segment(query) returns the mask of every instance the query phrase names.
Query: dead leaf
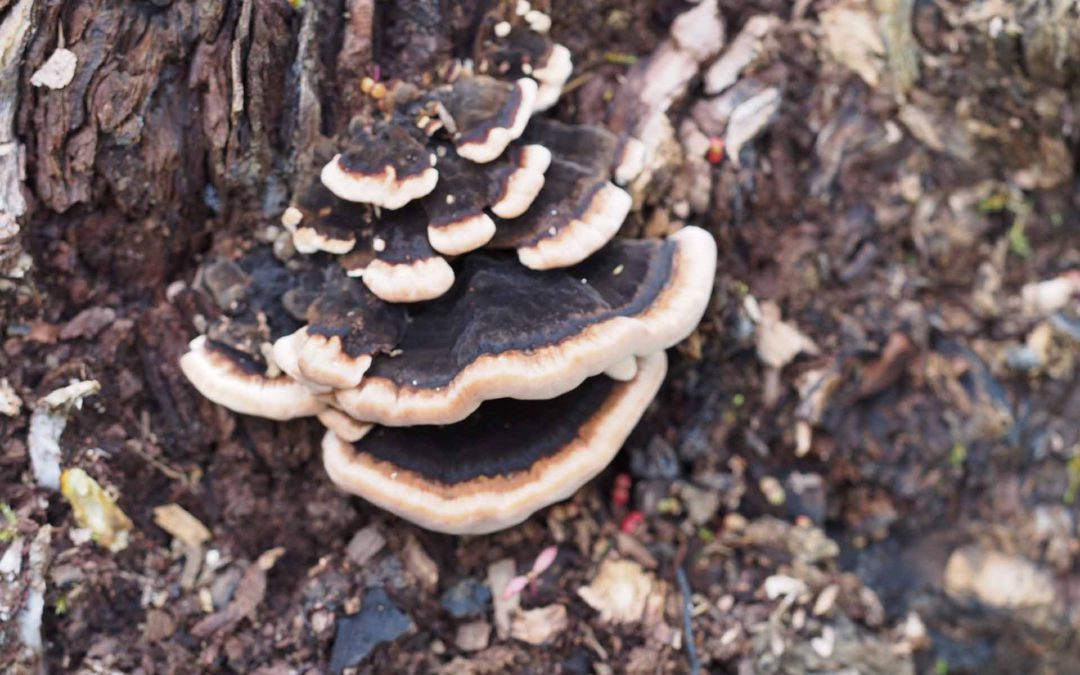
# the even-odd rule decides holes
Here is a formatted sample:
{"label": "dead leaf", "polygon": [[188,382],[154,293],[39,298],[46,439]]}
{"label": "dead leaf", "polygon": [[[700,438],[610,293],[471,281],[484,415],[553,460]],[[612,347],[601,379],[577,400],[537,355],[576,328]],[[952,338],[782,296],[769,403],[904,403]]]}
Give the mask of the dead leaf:
{"label": "dead leaf", "polygon": [[584,601],[600,613],[601,622],[632,623],[640,621],[645,610],[648,599],[654,585],[654,578],[639,565],[631,561],[607,559],[603,562],[597,575],[590,584],[579,589],[578,594]]}
{"label": "dead leaf", "polygon": [[793,324],[782,321],[779,307],[775,302],[767,301],[760,304],[760,320],[757,327],[756,336],[757,353],[762,362],[771,367],[779,369],[791,361],[800,353],[816,354],[820,351],[813,340],[801,332]]}
{"label": "dead leaf", "polygon": [[864,0],[847,0],[837,4],[820,14],[820,19],[823,37],[823,45],[833,59],[856,73],[871,87],[877,88],[881,82],[886,48],[878,26],[877,19]]}
{"label": "dead leaf", "polygon": [[740,166],[739,157],[742,147],[763,132],[773,120],[782,102],[782,98],[779,88],[771,87],[743,102],[735,108],[728,123],[724,142],[725,152],[735,166]]}
{"label": "dead leaf", "polygon": [[511,636],[515,639],[534,645],[541,645],[548,642],[561,633],[565,631],[568,625],[568,614],[564,605],[551,605],[518,613],[513,619],[511,630]]}
{"label": "dead leaf", "polygon": [[748,19],[740,33],[718,59],[709,67],[704,76],[705,92],[710,95],[721,93],[737,82],[742,71],[760,57],[764,50],[763,38],[775,29],[781,23],[777,17],[769,15],[758,15]]}
{"label": "dead leaf", "polygon": [[883,391],[897,382],[904,372],[908,364],[918,352],[917,348],[908,336],[901,332],[894,332],[889,338],[878,359],[864,368],[860,382],[859,393],[860,397],[866,397],[874,395]]}

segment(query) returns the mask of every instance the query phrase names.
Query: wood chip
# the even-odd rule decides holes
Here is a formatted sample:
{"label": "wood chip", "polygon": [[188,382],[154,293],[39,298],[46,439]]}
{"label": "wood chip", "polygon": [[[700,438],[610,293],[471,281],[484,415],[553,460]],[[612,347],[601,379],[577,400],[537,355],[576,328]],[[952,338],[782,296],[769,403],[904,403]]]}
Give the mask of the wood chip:
{"label": "wood chip", "polygon": [[505,558],[492,564],[488,568],[487,583],[492,592],[496,632],[500,639],[505,639],[511,635],[511,615],[520,607],[520,596],[516,594],[508,598],[504,597],[505,590],[510,581],[516,576],[516,565],[513,558]]}
{"label": "wood chip", "polygon": [[416,537],[410,535],[403,550],[402,555],[406,568],[420,583],[426,590],[431,591],[437,587],[439,576],[438,566],[426,552]]}
{"label": "wood chip", "polygon": [[67,86],[73,80],[78,60],[75,53],[65,48],[58,48],[31,77],[30,84],[35,87],[40,87],[44,86],[50,89],[61,89]]}
{"label": "wood chip", "polygon": [[167,532],[174,538],[184,543],[186,547],[194,549],[212,538],[212,534],[204,524],[178,504],[172,503],[156,507],[153,511],[153,518],[156,525]]}
{"label": "wood chip", "polygon": [[489,644],[492,625],[485,621],[477,621],[459,625],[457,629],[455,640],[456,646],[463,651],[479,651],[485,649]]}
{"label": "wood chip", "polygon": [[349,542],[346,553],[349,561],[358,566],[363,566],[385,547],[386,541],[376,525],[371,525],[358,531]]}

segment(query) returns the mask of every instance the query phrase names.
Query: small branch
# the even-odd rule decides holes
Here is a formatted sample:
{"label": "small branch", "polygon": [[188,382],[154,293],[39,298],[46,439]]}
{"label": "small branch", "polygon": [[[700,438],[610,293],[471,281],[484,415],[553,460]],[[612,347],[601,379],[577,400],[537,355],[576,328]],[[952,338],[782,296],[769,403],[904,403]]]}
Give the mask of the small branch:
{"label": "small branch", "polygon": [[701,665],[697,654],[692,625],[692,593],[684,569],[680,566],[676,571],[678,585],[683,597],[683,615],[685,648],[690,667],[690,675],[700,675]]}

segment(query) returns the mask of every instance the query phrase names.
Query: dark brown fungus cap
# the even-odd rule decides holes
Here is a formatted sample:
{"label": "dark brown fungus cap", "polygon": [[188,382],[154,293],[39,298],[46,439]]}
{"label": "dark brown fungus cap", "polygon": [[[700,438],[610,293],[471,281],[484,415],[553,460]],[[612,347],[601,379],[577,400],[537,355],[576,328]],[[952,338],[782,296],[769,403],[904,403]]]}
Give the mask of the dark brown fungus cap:
{"label": "dark brown fungus cap", "polygon": [[283,371],[317,391],[356,386],[368,369],[374,355],[390,353],[400,341],[407,320],[404,307],[381,301],[358,280],[339,274],[328,281],[321,295],[307,309],[308,324],[301,329],[278,339],[273,345],[273,358]]}
{"label": "dark brown fungus cap", "polygon": [[501,218],[514,218],[524,213],[533,202],[544,185],[544,175],[551,161],[551,153],[540,144],[513,145],[495,162],[480,166],[463,159],[446,146],[439,147],[440,163],[440,181],[433,192],[422,200],[429,219],[427,234],[433,249],[447,255],[459,255],[476,249],[487,243],[495,233],[495,223],[485,210]]}
{"label": "dark brown fungus cap", "polygon": [[585,126],[571,126],[537,120],[535,130],[530,128],[528,143],[542,145],[552,151],[553,159],[545,175],[545,185],[528,210],[516,219],[497,221],[496,233],[489,244],[490,248],[516,248],[522,264],[534,269],[549,269],[576,264],[598,250],[617,233],[633,204],[630,195],[609,181],[611,167],[618,145],[617,139],[603,129]]}
{"label": "dark brown fungus cap", "polygon": [[335,195],[318,180],[310,180],[299,188],[291,206],[282,215],[282,224],[293,233],[293,243],[298,252],[308,254],[322,251],[337,255],[342,255],[351,251],[356,244],[358,232],[370,227],[371,213],[368,206],[343,200]]}
{"label": "dark brown fungus cap", "polygon": [[560,395],[579,385],[586,378],[607,371],[627,377],[626,360],[670,347],[690,334],[704,313],[711,291],[716,259],[715,242],[706,231],[688,226],[665,240],[618,240],[575,268],[540,273],[523,268],[504,253],[476,253],[465,258],[455,286],[440,299],[410,308],[410,323],[393,356],[376,358],[358,387],[336,391],[336,406],[355,419],[389,425],[450,424],[465,418],[484,401],[499,398],[542,399]]}
{"label": "dark brown fungus cap", "polygon": [[537,81],[539,86],[533,105],[533,112],[546,110],[556,103],[573,70],[572,55],[565,46],[552,42],[547,36],[521,26],[513,28],[506,37],[497,39],[490,57],[492,62],[491,73],[506,78],[529,77]]}
{"label": "dark brown fungus cap", "polygon": [[399,209],[411,201],[429,194],[434,188],[438,179],[435,154],[401,125],[389,123],[373,133],[361,128],[354,128],[350,133],[351,137],[344,150],[323,167],[320,180],[334,194],[347,201],[365,203],[389,209]]}
{"label": "dark brown fungus cap", "polygon": [[454,273],[450,265],[432,247],[428,239],[428,217],[426,211],[417,203],[396,211],[383,212],[373,225],[374,233],[370,241],[372,255],[365,266],[349,268],[348,275],[362,277],[364,284],[378,297],[388,302],[401,303],[422,301],[440,297],[454,282]]}
{"label": "dark brown fungus cap", "polygon": [[559,158],[579,165],[593,168],[598,174],[607,170],[618,184],[625,184],[637,176],[641,170],[643,146],[640,141],[626,134],[618,136],[603,127],[565,124],[545,117],[532,120],[521,142],[542,144]]}
{"label": "dark brown fungus cap", "polygon": [[206,334],[194,339],[180,362],[183,373],[205,397],[234,411],[275,419],[287,419],[315,414],[326,407],[309,388],[280,372],[270,354],[272,341],[301,327],[307,299],[319,292],[323,282],[322,271],[304,267],[290,270],[265,249],[246,256],[237,263],[220,261],[209,264],[203,271],[202,287],[212,292],[218,302],[228,300],[223,314],[211,320]]}
{"label": "dark brown fungus cap", "polygon": [[450,133],[459,155],[476,163],[488,163],[498,158],[512,141],[520,137],[529,121],[537,90],[537,82],[526,77],[512,82],[505,82],[481,75],[463,74],[451,84],[439,90],[435,94],[445,113],[444,125]]}
{"label": "dark brown fungus cap", "polygon": [[666,356],[660,351],[640,360],[635,378],[622,383],[603,376],[590,378],[577,388],[551,400],[529,401],[506,399],[487,402],[467,420],[448,426],[381,427],[350,432],[351,442],[329,430],[323,440],[323,463],[331,479],[341,488],[428,529],[455,534],[477,534],[491,532],[517,524],[542,507],[567,498],[610,463],[657,392],[666,370]]}

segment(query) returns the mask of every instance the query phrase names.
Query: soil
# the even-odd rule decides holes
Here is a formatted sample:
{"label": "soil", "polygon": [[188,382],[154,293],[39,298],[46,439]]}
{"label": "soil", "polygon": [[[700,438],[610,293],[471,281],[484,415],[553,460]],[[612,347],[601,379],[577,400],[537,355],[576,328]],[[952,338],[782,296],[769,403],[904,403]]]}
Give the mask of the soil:
{"label": "soil", "polygon": [[[197,396],[176,366],[204,311],[192,282],[202,260],[271,238],[297,167],[317,135],[341,130],[363,98],[355,92],[360,75],[422,81],[452,58],[468,56],[499,2],[240,0],[209,2],[55,0],[34,3],[17,78],[16,140],[26,154],[21,235],[0,243],[0,268],[26,252],[34,261],[26,275],[0,281],[0,373],[23,407],[0,417],[0,548],[6,587],[0,594],[0,660],[5,672],[382,672],[751,673],[755,672],[1080,673],[1077,491],[1080,486],[1079,284],[1080,24],[1071,3],[922,0],[720,1],[728,46],[755,15],[777,17],[738,85],[779,91],[780,107],[732,158],[679,154],[642,193],[627,232],[663,232],[685,222],[706,226],[719,242],[720,262],[711,308],[697,333],[675,351],[663,391],[612,467],[571,499],[501,534],[461,538],[422,531],[332,487],[320,466],[315,420],[279,423],[232,414]],[[672,0],[584,0],[533,4],[553,16],[552,35],[574,52],[575,75],[554,116],[620,126],[620,98],[670,38],[676,16],[698,5]],[[88,539],[66,498],[36,481],[29,459],[31,417],[41,398],[74,380],[97,380],[102,389],[69,414],[60,442],[64,468],[81,468],[110,493],[131,522],[130,541],[116,553]],[[699,72],[667,113],[685,148],[690,129],[719,138],[694,112],[708,96]],[[499,617],[504,600],[486,587],[502,568],[521,575],[553,543],[559,552]],[[177,503],[209,530],[206,540],[185,543],[155,523],[155,507]],[[62,45],[79,58],[72,82],[58,89],[32,86],[31,75]],[[45,601],[38,648],[23,628],[35,592]],[[1062,302],[1031,302],[1054,281],[1075,288]],[[0,0],[0,25],[17,14],[24,0]]]}

